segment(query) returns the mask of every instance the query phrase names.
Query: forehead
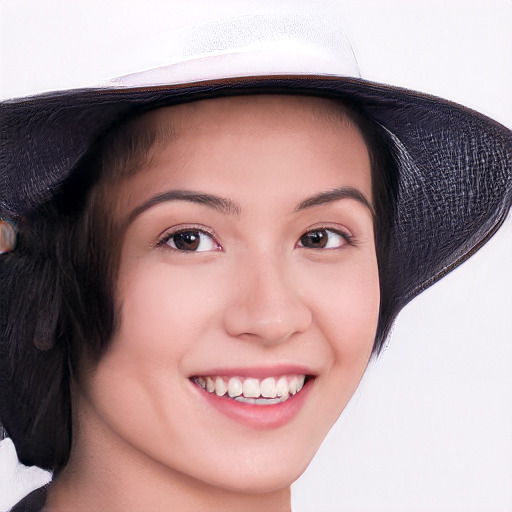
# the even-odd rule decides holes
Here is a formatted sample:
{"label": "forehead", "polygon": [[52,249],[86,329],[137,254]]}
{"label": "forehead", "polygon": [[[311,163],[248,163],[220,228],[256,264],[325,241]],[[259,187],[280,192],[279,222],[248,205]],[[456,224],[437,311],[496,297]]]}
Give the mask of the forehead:
{"label": "forehead", "polygon": [[250,132],[255,125],[270,121],[282,125],[299,123],[306,126],[321,123],[332,128],[350,121],[345,106],[336,101],[318,97],[295,95],[251,95],[247,96],[225,97],[199,101],[168,107],[160,108],[147,114],[146,122],[159,130],[159,135],[177,136],[181,134],[203,133],[215,126],[223,127],[229,125],[232,130],[236,126],[238,131],[242,133]]}
{"label": "forehead", "polygon": [[145,164],[117,189],[123,198],[123,203],[136,203],[169,189],[184,189],[214,193],[220,196],[259,194],[266,200],[286,201],[288,195],[295,202],[315,192],[323,192],[343,186],[357,188],[370,202],[372,197],[369,155],[363,138],[350,118],[344,105],[332,100],[315,97],[276,95],[254,95],[203,100],[155,110],[146,114],[137,122],[142,132],[147,131],[152,135],[140,138],[152,141]]}

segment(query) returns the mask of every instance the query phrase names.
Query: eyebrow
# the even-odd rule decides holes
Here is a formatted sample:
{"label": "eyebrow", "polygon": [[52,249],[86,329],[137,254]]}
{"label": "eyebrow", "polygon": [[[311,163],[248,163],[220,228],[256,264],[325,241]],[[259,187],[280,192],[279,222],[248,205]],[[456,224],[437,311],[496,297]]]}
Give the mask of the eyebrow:
{"label": "eyebrow", "polygon": [[[128,216],[127,223],[130,224],[134,219],[145,211],[154,206],[163,202],[178,200],[204,205],[226,214],[240,215],[241,211],[241,207],[230,199],[211,194],[184,190],[172,190],[153,197],[134,209]],[[349,198],[357,201],[365,206],[374,217],[375,211],[373,206],[369,200],[358,189],[351,187],[340,187],[335,189],[317,194],[304,200],[298,204],[294,211],[299,212],[313,207],[322,205]]]}
{"label": "eyebrow", "polygon": [[151,198],[147,201],[133,210],[128,217],[128,223],[131,223],[135,218],[148,209],[160,203],[170,201],[177,200],[186,201],[207,206],[223,213],[239,215],[241,210],[239,206],[229,199],[210,194],[183,190],[172,190]]}
{"label": "eyebrow", "polygon": [[296,207],[295,212],[298,212],[309,208],[326,204],[336,201],[349,198],[357,201],[363,205],[369,210],[373,217],[375,217],[375,209],[373,205],[364,195],[360,190],[352,187],[340,187],[333,190],[320,193],[304,200]]}

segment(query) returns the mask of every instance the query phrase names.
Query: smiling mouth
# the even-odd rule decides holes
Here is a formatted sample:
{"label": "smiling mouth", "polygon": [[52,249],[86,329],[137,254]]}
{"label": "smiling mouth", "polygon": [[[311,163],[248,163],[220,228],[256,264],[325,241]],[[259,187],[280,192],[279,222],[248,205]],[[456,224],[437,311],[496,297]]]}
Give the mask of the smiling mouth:
{"label": "smiling mouth", "polygon": [[307,382],[314,377],[307,375],[294,374],[275,377],[269,377],[261,379],[250,377],[246,378],[240,377],[204,376],[196,376],[191,378],[192,381],[208,393],[245,403],[260,405],[271,405],[285,402],[291,397],[299,393]]}

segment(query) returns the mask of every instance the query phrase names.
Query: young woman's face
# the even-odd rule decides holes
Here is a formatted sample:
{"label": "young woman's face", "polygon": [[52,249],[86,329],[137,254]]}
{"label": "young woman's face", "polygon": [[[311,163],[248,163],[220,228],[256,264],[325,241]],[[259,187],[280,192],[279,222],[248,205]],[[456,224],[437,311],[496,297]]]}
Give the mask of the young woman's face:
{"label": "young woman's face", "polygon": [[340,114],[332,115],[336,104],[318,98],[261,96],[207,100],[151,112],[152,122],[173,128],[164,142],[156,146],[149,166],[123,182],[112,199],[120,203],[121,221],[129,222],[122,246],[117,291],[121,322],[104,357],[81,381],[80,390],[89,417],[119,449],[116,465],[133,464],[238,492],[264,492],[286,487],[304,471],[323,439],[351,397],[367,365],[375,335],[379,305],[379,286],[371,204],[371,178],[368,152],[358,130]]}

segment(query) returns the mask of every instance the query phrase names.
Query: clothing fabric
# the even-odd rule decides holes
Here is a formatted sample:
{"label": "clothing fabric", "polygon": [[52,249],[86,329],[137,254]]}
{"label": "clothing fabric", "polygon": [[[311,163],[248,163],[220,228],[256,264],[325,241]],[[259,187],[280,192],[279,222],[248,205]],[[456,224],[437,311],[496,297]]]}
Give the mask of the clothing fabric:
{"label": "clothing fabric", "polygon": [[47,496],[47,492],[48,486],[44,486],[33,491],[24,498],[13,507],[9,512],[44,512]]}

